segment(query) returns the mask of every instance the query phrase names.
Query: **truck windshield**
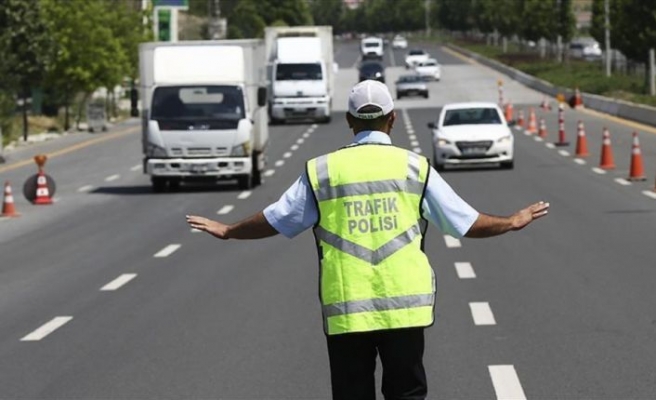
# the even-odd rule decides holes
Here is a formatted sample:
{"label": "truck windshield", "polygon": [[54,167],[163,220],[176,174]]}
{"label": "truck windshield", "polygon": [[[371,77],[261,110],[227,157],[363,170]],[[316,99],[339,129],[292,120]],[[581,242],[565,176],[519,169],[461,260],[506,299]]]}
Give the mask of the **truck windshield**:
{"label": "truck windshield", "polygon": [[322,80],[322,74],[321,65],[317,63],[296,63],[294,64],[278,64],[276,67],[276,80]]}
{"label": "truck windshield", "polygon": [[193,129],[197,126],[202,126],[206,129],[236,129],[238,122],[245,117],[243,89],[238,86],[172,86],[156,88],[153,95],[151,119],[160,122],[160,130],[184,130]]}

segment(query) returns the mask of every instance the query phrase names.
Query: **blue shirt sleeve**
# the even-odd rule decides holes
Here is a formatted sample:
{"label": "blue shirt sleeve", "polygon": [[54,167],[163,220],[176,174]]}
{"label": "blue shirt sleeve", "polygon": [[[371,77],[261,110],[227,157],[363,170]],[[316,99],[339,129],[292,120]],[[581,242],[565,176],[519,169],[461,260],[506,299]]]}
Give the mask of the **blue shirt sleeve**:
{"label": "blue shirt sleeve", "polygon": [[455,192],[432,166],[430,170],[423,204],[422,205],[424,218],[436,226],[443,232],[457,238],[464,236],[479,216],[477,211],[455,193]]}
{"label": "blue shirt sleeve", "polygon": [[266,207],[263,212],[265,217],[271,226],[279,232],[288,238],[292,238],[316,224],[318,217],[318,213],[314,197],[305,171],[282,195],[278,201]]}

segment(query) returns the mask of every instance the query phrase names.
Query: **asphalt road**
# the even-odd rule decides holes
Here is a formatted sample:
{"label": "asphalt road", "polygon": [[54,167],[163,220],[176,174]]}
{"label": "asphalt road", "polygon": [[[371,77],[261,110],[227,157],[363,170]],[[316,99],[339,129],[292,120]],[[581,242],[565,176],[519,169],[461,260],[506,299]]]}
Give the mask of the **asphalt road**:
{"label": "asphalt road", "polygon": [[[0,181],[11,180],[21,218],[0,220],[0,399],[330,399],[328,364],[317,296],[317,262],[311,231],[291,240],[279,236],[256,242],[222,242],[189,230],[184,221],[184,214],[201,214],[230,222],[244,218],[273,202],[299,176],[307,159],[339,147],[351,139],[342,115],[346,105],[337,101],[333,123],[326,125],[297,124],[271,127],[270,168],[263,185],[245,193],[228,184],[217,188],[188,187],[174,193],[151,194],[149,179],[141,173],[139,128],[134,120],[103,134],[76,134],[8,154],[9,164],[0,165]],[[656,171],[656,128],[646,129],[585,111],[567,110],[568,148],[550,148],[556,139],[557,113],[538,110],[538,117],[545,117],[550,136],[541,142],[517,129],[515,170],[485,168],[448,171],[442,175],[473,207],[492,214],[508,214],[539,199],[551,202],[551,215],[523,231],[492,239],[453,241],[431,227],[426,248],[438,278],[437,324],[427,331],[426,365],[432,399],[645,399],[654,397],[656,360],[656,264],[653,254],[656,223],[656,200],[650,196]],[[444,64],[443,81],[431,84],[431,99],[410,99],[397,103],[399,118],[392,137],[397,145],[431,155],[431,141],[426,124],[436,119],[442,104],[470,100],[497,101],[497,73],[466,61],[431,44],[423,45]],[[27,159],[41,151],[51,154],[45,170],[58,181],[55,205],[34,207],[21,198],[19,185],[36,170]],[[336,57],[340,67],[336,98],[344,100],[357,75],[358,44],[351,42],[336,44]],[[631,149],[631,131],[639,130],[647,181],[627,182]],[[538,106],[542,96],[505,79],[505,95],[515,101],[515,110]],[[611,129],[616,168],[601,175],[598,169],[602,127]],[[584,121],[591,155],[579,162],[573,161],[576,121]],[[387,52],[388,78],[403,73],[403,50]]]}

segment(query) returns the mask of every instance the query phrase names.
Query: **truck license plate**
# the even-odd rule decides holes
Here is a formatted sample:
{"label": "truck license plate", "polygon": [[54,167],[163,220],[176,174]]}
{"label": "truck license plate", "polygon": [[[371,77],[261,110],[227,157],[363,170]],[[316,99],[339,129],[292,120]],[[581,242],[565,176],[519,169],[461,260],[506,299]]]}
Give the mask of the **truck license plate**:
{"label": "truck license plate", "polygon": [[203,173],[207,171],[207,165],[205,164],[192,164],[190,170],[190,172],[195,173]]}

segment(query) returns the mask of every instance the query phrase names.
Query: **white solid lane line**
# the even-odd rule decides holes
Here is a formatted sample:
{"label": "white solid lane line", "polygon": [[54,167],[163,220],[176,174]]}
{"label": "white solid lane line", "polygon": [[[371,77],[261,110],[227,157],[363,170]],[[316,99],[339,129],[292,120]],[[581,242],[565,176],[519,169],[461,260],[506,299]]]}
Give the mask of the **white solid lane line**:
{"label": "white solid lane line", "polygon": [[593,167],[595,168],[592,168],[592,171],[598,174],[606,174],[607,172],[603,169],[597,167]]}
{"label": "white solid lane line", "polygon": [[35,330],[22,338],[21,341],[37,341],[41,340],[74,318],[71,316],[60,316],[54,318],[50,321]]}
{"label": "white solid lane line", "polygon": [[120,178],[120,176],[119,174],[116,174],[109,176],[105,178],[106,183],[107,182],[110,182],[116,180]]}
{"label": "white solid lane line", "polygon": [[134,172],[134,171],[138,171],[138,170],[142,169],[142,165],[140,164],[138,164],[134,166],[129,169]]}
{"label": "white solid lane line", "polygon": [[263,176],[268,177],[269,177],[275,174],[275,170],[274,169],[270,169],[268,170],[263,173]]}
{"label": "white solid lane line", "polygon": [[219,215],[223,215],[227,214],[233,210],[235,206],[231,205],[226,205],[217,211],[218,216]]}
{"label": "white solid lane line", "polygon": [[84,193],[92,191],[94,188],[94,186],[90,185],[86,185],[81,187],[77,190],[77,191],[81,193]]}
{"label": "white solid lane line", "polygon": [[476,275],[470,262],[456,262],[455,265],[456,270],[459,278],[462,279],[472,279],[476,278]]}
{"label": "white solid lane line", "polygon": [[283,157],[285,158],[289,158],[293,155],[292,154],[291,152],[287,152],[283,154]]}
{"label": "white solid lane line", "polygon": [[114,291],[120,288],[133,279],[138,275],[134,273],[130,273],[128,274],[123,274],[118,277],[104,286],[99,290],[103,291]]}
{"label": "white solid lane line", "polygon": [[490,365],[488,367],[497,398],[499,400],[527,400],[514,367],[513,365]]}
{"label": "white solid lane line", "polygon": [[461,247],[461,244],[460,240],[449,235],[444,235],[444,237],[445,243],[448,248],[457,248]]}
{"label": "white solid lane line", "polygon": [[181,245],[179,244],[170,244],[164,248],[154,255],[154,257],[159,258],[164,258],[169,256],[181,247]]}
{"label": "white solid lane line", "polygon": [[491,309],[488,302],[470,302],[469,304],[472,315],[475,325],[496,325],[495,319]]}
{"label": "white solid lane line", "polygon": [[614,181],[619,184],[625,186],[631,185],[631,182],[623,178],[615,178]]}
{"label": "white solid lane line", "polygon": [[280,167],[284,165],[285,161],[283,160],[280,160],[276,161],[274,165],[277,167]]}
{"label": "white solid lane line", "polygon": [[252,192],[250,191],[242,191],[237,197],[238,199],[242,200],[246,199],[251,196]]}

